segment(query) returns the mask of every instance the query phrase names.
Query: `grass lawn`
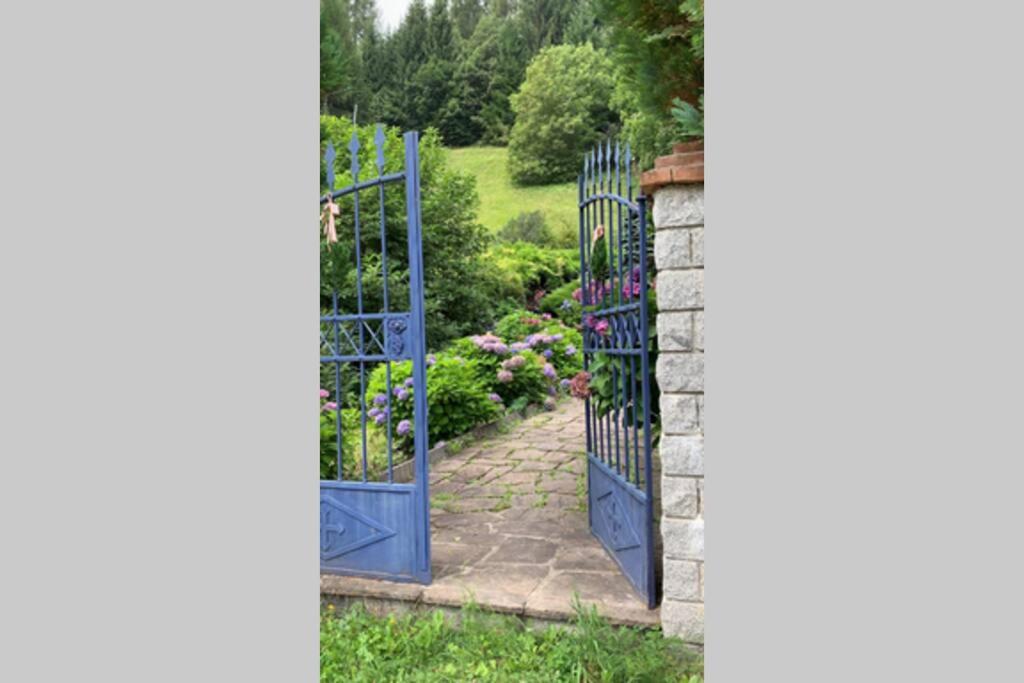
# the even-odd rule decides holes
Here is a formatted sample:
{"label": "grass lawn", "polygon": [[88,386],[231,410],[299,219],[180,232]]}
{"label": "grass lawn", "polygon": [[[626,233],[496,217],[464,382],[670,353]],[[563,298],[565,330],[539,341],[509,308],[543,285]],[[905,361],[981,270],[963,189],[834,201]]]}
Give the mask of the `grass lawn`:
{"label": "grass lawn", "polygon": [[494,233],[520,213],[538,210],[543,211],[549,225],[554,233],[571,245],[575,245],[578,232],[578,189],[575,182],[554,185],[519,187],[512,184],[507,171],[507,147],[467,147],[449,149],[449,162],[453,168],[473,174],[477,179],[477,187],[481,204],[479,214],[480,222]]}
{"label": "grass lawn", "polygon": [[440,612],[374,617],[359,606],[336,616],[327,611],[322,619],[320,629],[320,683],[384,683],[389,681],[529,683],[602,682],[699,683],[703,670],[702,660],[677,639],[664,638],[659,631],[612,627],[594,615],[581,612],[574,629],[547,627],[544,631],[525,628],[519,620],[507,616],[484,613],[470,606],[464,609],[457,624]]}

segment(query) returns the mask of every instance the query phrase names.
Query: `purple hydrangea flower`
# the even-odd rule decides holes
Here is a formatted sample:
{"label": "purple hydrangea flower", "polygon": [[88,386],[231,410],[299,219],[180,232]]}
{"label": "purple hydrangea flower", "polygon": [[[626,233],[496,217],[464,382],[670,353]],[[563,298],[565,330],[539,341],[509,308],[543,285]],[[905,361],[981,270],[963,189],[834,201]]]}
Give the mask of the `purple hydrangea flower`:
{"label": "purple hydrangea flower", "polygon": [[408,391],[403,388],[398,390],[397,394],[397,398],[402,401],[406,400],[409,396]]}
{"label": "purple hydrangea flower", "polygon": [[550,385],[547,390],[547,391],[550,396],[554,396],[557,394],[557,390],[555,386],[551,385]]}
{"label": "purple hydrangea flower", "polygon": [[497,378],[499,382],[506,383],[510,382],[515,378],[512,372],[508,370],[499,370],[497,374]]}
{"label": "purple hydrangea flower", "polygon": [[561,380],[560,385],[564,390],[568,390],[570,386],[571,381],[567,378]]}
{"label": "purple hydrangea flower", "polygon": [[558,342],[563,340],[565,335],[561,334],[556,334],[551,337],[551,338],[554,342]]}
{"label": "purple hydrangea flower", "polygon": [[383,412],[379,414],[374,418],[376,424],[381,425],[386,421],[387,417],[386,413]]}
{"label": "purple hydrangea flower", "polygon": [[404,385],[405,387],[410,388],[412,387],[414,383],[414,378],[410,377],[405,380]]}
{"label": "purple hydrangea flower", "polygon": [[397,433],[404,436],[409,432],[411,428],[411,424],[409,420],[403,420],[398,423],[397,428]]}
{"label": "purple hydrangea flower", "polygon": [[388,400],[386,394],[379,394],[374,397],[373,402],[377,405],[385,405]]}
{"label": "purple hydrangea flower", "polygon": [[501,403],[503,402],[501,396],[496,393],[491,393],[488,398],[493,402],[497,403]]}
{"label": "purple hydrangea flower", "polygon": [[403,391],[402,387],[393,387],[392,392],[396,397],[398,397],[400,392]]}
{"label": "purple hydrangea flower", "polygon": [[368,415],[369,417],[374,418],[383,413],[384,412],[380,409],[376,407],[372,408],[368,411]]}
{"label": "purple hydrangea flower", "polygon": [[565,355],[568,356],[574,356],[577,351],[577,350],[574,345],[569,344],[566,348],[565,351]]}
{"label": "purple hydrangea flower", "polygon": [[549,362],[544,365],[543,371],[544,375],[550,379],[557,379],[557,374],[554,368]]}
{"label": "purple hydrangea flower", "polygon": [[550,349],[548,349],[543,352],[543,356],[548,359],[550,359],[553,355],[553,351]]}
{"label": "purple hydrangea flower", "polygon": [[429,354],[426,358],[426,364],[429,368],[429,366],[433,366],[436,362],[436,356],[433,354]]}

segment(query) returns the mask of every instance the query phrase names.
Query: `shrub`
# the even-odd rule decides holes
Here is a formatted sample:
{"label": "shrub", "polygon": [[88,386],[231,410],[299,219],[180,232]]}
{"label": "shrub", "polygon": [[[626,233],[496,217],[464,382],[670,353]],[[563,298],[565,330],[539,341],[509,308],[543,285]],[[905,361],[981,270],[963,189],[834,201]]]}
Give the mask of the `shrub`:
{"label": "shrub", "polygon": [[[429,440],[430,445],[468,432],[475,426],[495,419],[500,413],[499,407],[488,398],[489,388],[482,380],[483,373],[474,360],[450,354],[438,354],[427,368]],[[379,434],[386,436],[389,408],[393,442],[401,452],[408,454],[412,452],[415,427],[413,398],[416,389],[411,380],[412,372],[411,360],[391,364],[391,394],[390,407],[387,402],[387,367],[381,364],[372,372],[367,386],[366,401],[368,406],[374,405],[380,412],[374,415],[373,430]],[[408,430],[400,435],[400,424],[408,422]]]}
{"label": "shrub", "polygon": [[554,240],[552,232],[546,223],[543,211],[523,212],[508,221],[504,227],[495,235],[499,241],[508,243],[517,242],[525,242],[543,246],[551,246]]}
{"label": "shrub", "polygon": [[517,311],[506,316],[499,321],[495,328],[496,332],[512,351],[532,351],[554,366],[560,378],[572,377],[582,368],[582,335],[575,329],[567,326],[550,316],[537,315],[528,311]]}
{"label": "shrub", "polygon": [[613,67],[608,57],[588,44],[553,46],[540,51],[527,68],[526,77],[519,90],[510,100],[516,117],[509,140],[509,172],[513,181],[520,184],[545,184],[575,180],[579,174],[584,151],[609,133],[617,122],[617,115],[609,106],[614,88]]}
{"label": "shrub", "polygon": [[451,349],[462,356],[471,360],[479,371],[479,378],[488,385],[488,394],[494,393],[501,398],[502,405],[507,406],[538,403],[545,399],[554,385],[554,379],[545,375],[546,359],[530,350],[515,351],[495,335],[487,334],[458,340]]}
{"label": "shrub", "polygon": [[508,343],[520,341],[530,334],[540,331],[548,321],[541,315],[528,311],[518,310],[507,315],[500,319],[495,326],[495,333]]}
{"label": "shrub", "polygon": [[580,285],[578,281],[573,280],[550,292],[541,300],[540,309],[542,313],[546,313],[557,317],[566,325],[574,328],[581,323],[581,304],[573,295]]}
{"label": "shrub", "polygon": [[579,271],[578,251],[574,249],[551,249],[524,242],[516,242],[511,244],[501,244],[491,247],[485,256],[486,268],[490,274],[492,286],[502,293],[502,298],[508,298],[519,308],[536,299],[537,292],[559,287],[564,283],[578,277]]}
{"label": "shrub", "polygon": [[[362,442],[359,409],[352,408],[341,410],[343,449],[343,475],[345,479],[362,478]],[[322,409],[320,416],[320,479],[325,480],[337,480],[337,411]],[[386,441],[368,431],[367,456],[367,479],[376,480],[386,469]]]}

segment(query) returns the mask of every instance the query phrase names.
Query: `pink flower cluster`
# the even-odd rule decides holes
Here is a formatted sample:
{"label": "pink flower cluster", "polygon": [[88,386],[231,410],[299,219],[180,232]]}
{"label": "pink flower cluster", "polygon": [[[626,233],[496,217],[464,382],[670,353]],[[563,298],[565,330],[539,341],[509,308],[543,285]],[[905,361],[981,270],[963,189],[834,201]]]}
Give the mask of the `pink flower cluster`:
{"label": "pink flower cluster", "polygon": [[604,336],[608,333],[609,325],[608,320],[603,318],[599,319],[593,315],[588,315],[585,320],[585,324],[602,336]]}
{"label": "pink flower cluster", "polygon": [[516,355],[502,362],[501,368],[505,370],[514,370],[523,367],[526,362],[526,358],[520,355]]}
{"label": "pink flower cluster", "polygon": [[509,349],[507,345],[503,342],[501,338],[491,333],[487,333],[483,335],[472,336],[471,340],[478,348],[486,352],[493,353],[499,355],[504,355],[508,353]]}
{"label": "pink flower cluster", "polygon": [[[336,402],[323,402],[320,407],[320,412],[338,411],[338,406]],[[330,394],[327,390],[320,388],[319,393],[319,398],[322,400],[328,398]]]}
{"label": "pink flower cluster", "polygon": [[[623,284],[622,290],[622,294],[625,299],[629,299],[640,296],[641,288],[641,280],[640,267],[638,266],[633,269],[629,280]],[[650,285],[651,290],[655,289],[655,282],[652,281]]]}
{"label": "pink flower cluster", "polygon": [[582,301],[584,292],[581,288],[577,288],[572,295],[575,300],[580,303],[585,303],[589,305],[595,304],[600,302],[612,291],[612,287],[611,283],[607,281],[601,282],[592,282],[588,285],[587,292],[587,302]]}

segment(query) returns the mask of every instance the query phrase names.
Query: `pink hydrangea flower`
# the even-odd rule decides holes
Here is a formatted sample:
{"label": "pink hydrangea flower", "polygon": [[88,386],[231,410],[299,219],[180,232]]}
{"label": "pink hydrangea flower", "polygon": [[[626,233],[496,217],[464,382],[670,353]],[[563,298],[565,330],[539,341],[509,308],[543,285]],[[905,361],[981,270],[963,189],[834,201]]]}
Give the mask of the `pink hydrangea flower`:
{"label": "pink hydrangea flower", "polygon": [[321,399],[325,399],[329,396],[329,392],[328,391],[321,388],[319,391],[319,396]]}
{"label": "pink hydrangea flower", "polygon": [[511,371],[502,369],[498,371],[497,376],[498,381],[505,383],[509,383],[514,380],[514,376]]}

